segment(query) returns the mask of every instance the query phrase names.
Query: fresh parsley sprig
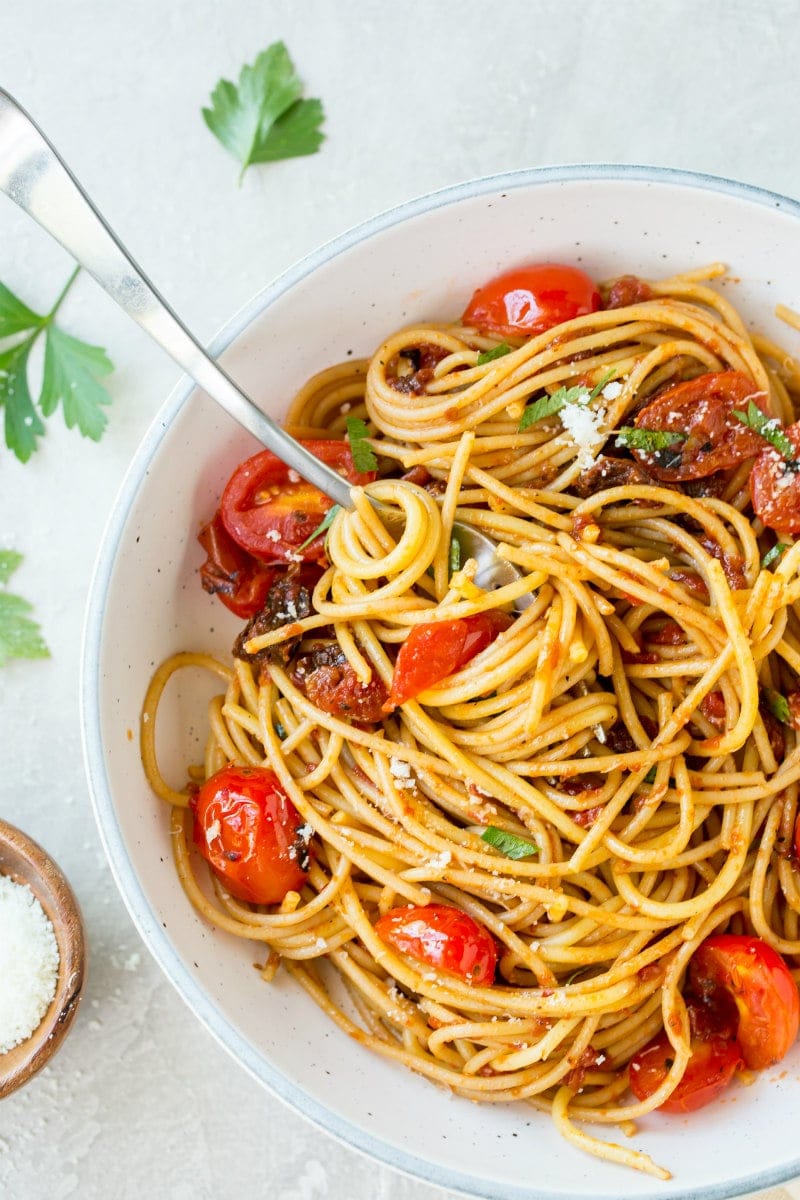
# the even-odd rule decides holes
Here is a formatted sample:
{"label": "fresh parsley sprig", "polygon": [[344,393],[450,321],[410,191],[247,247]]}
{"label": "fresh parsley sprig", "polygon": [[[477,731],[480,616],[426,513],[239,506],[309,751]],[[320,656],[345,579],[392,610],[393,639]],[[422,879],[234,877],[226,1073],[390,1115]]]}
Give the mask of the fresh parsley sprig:
{"label": "fresh parsley sprig", "polygon": [[335,517],[341,509],[340,505],[334,504],[327,512],[319,525],[297,549],[301,551],[311,544],[315,539],[327,531],[332,524]]}
{"label": "fresh parsley sprig", "polygon": [[367,423],[361,418],[351,417],[346,419],[346,430],[355,468],[359,473],[367,473],[376,470],[378,465],[377,457],[366,439],[371,437]]}
{"label": "fresh parsley sprig", "polygon": [[770,688],[762,688],[762,698],[768,710],[777,720],[786,725],[792,725],[792,720],[791,713],[787,698],[780,693]]}
{"label": "fresh parsley sprig", "polygon": [[506,857],[516,860],[539,854],[539,848],[532,842],[494,826],[488,826],[481,835],[482,840],[491,845]]}
{"label": "fresh parsley sprig", "polygon": [[761,560],[761,568],[765,569],[773,565],[778,563],[786,551],[790,548],[789,544],[776,542],[765,554]]}
{"label": "fresh parsley sprig", "polygon": [[[50,417],[61,404],[67,428],[77,427],[83,436],[98,442],[105,429],[108,420],[104,408],[110,404],[110,396],[98,379],[113,371],[113,366],[104,349],[68,335],[55,325],[55,319],[80,270],[77,266],[63,288],[52,309],[46,314],[35,313],[4,285],[0,283],[0,341],[19,339],[0,350],[0,406],[4,411],[5,444],[23,464],[29,460],[45,430],[42,418]],[[31,391],[29,370],[31,351],[42,334],[45,339],[44,368],[38,396],[35,402]]]}
{"label": "fresh parsley sprig", "polygon": [[743,424],[757,433],[772,445],[788,463],[793,464],[797,470],[797,453],[792,443],[784,431],[778,418],[769,418],[753,400],[749,400],[746,413],[739,410],[733,410],[733,415]]}
{"label": "fresh parsley sprig", "polygon": [[32,607],[26,600],[5,590],[5,586],[22,561],[22,555],[12,550],[0,550],[0,666],[4,666],[11,658],[25,658],[32,659],[49,657],[49,650],[42,636],[39,625],[29,617]]}
{"label": "fresh parsley sprig", "polygon": [[242,66],[237,84],[221,78],[212,92],[210,106],[201,110],[207,127],[241,165],[239,183],[250,165],[317,153],[324,139],[320,127],[325,117],[320,99],[302,99],[303,87],[284,43],[278,40],[259,54],[252,64]]}
{"label": "fresh parsley sprig", "polygon": [[617,373],[611,368],[591,390],[582,384],[570,387],[562,386],[553,393],[543,395],[524,409],[518,428],[518,432],[523,432],[537,422],[557,413],[567,404],[589,405]]}

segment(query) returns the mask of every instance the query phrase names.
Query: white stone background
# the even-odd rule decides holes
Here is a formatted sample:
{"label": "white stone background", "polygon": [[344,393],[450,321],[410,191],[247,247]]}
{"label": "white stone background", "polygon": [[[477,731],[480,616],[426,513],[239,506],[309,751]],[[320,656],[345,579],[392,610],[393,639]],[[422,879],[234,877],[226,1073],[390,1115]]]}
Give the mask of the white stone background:
{"label": "white stone background", "polygon": [[[0,0],[0,81],[38,118],[103,210],[191,327],[205,340],[271,278],[313,247],[383,208],[468,177],[533,165],[595,161],[649,163],[711,172],[800,196],[799,9],[794,0],[527,0],[224,0]],[[52,421],[41,450],[25,468],[0,447],[0,544],[25,552],[15,589],[33,600],[54,655],[50,661],[7,666],[0,677],[0,812],[51,849],[73,882],[85,914],[92,960],[82,1011],[59,1056],[45,1072],[0,1106],[0,1195],[13,1200],[150,1197],[189,1200],[267,1195],[274,1200],[434,1200],[445,1193],[369,1162],[308,1126],[241,1071],[191,1016],[143,948],[111,880],[90,812],[80,750],[77,679],[86,590],[104,522],[131,454],[178,373],[87,279],[80,280],[62,313],[67,329],[106,345],[116,365],[110,428],[98,447]],[[213,85],[278,37],[285,39],[308,89],[325,103],[327,139],[320,155],[253,169],[237,189],[236,166],[206,130],[199,113]],[[71,266],[66,256],[4,199],[0,205],[0,278],[33,305],[50,306]],[[800,1181],[767,1195],[800,1198]]]}

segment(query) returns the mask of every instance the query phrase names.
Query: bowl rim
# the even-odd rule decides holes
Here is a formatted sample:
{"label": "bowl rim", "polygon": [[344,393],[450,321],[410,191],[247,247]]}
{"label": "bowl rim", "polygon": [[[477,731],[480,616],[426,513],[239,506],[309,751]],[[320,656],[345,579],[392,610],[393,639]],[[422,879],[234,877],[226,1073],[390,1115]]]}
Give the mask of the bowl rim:
{"label": "bowl rim", "polygon": [[[344,1144],[389,1167],[434,1186],[489,1200],[530,1200],[530,1188],[488,1181],[464,1172],[454,1172],[396,1147],[336,1114],[271,1065],[230,1025],[183,963],[150,906],[129,857],[115,817],[103,752],[100,705],[100,663],[106,594],[127,518],[159,445],[197,385],[183,374],[156,414],[127,468],[103,532],[89,588],[83,632],[79,689],[83,754],[95,821],[115,883],[138,932],[170,983],[213,1037],[249,1073],[289,1107]],[[213,358],[222,354],[249,326],[294,285],[353,246],[404,221],[445,206],[496,191],[558,183],[597,181],[630,181],[695,188],[778,209],[800,218],[800,202],[780,193],[725,177],[668,167],[629,164],[591,163],[526,168],[472,179],[410,199],[352,227],[307,254],[264,287],[221,328],[208,347]],[[658,1185],[658,1200],[720,1200],[780,1184],[800,1174],[800,1156],[789,1163],[695,1190]],[[536,1188],[540,1200],[565,1200],[565,1193]],[[595,1200],[616,1200],[620,1192],[595,1193]]]}

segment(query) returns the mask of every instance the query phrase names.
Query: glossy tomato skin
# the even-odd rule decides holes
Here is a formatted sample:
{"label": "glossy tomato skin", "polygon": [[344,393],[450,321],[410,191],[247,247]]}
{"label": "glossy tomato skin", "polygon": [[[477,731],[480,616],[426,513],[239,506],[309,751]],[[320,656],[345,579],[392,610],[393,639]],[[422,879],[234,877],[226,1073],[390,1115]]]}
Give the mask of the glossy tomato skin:
{"label": "glossy tomato skin", "polygon": [[193,841],[229,892],[237,898],[255,904],[270,905],[280,903],[289,890],[299,890],[307,880],[310,832],[273,772],[262,768],[228,765],[207,780],[190,802],[194,818]]}
{"label": "glossy tomato skin", "polygon": [[[222,521],[231,538],[243,549],[265,563],[294,562],[321,562],[325,558],[324,537],[315,538],[308,546],[302,546],[319,526],[331,506],[331,500],[316,488],[301,479],[270,451],[264,450],[249,458],[236,469],[223,492],[220,507]],[[341,440],[301,440],[305,448],[344,477],[349,483],[363,485],[374,480],[376,474],[356,472],[349,445]]]}
{"label": "glossy tomato skin", "polygon": [[512,618],[498,609],[468,617],[419,625],[414,627],[398,653],[390,693],[384,709],[388,712],[437,684],[466,664],[512,624]]}
{"label": "glossy tomato skin", "polygon": [[[669,1098],[659,1106],[659,1111],[675,1114],[693,1112],[711,1103],[729,1083],[737,1069],[743,1065],[742,1051],[737,1040],[727,1032],[713,1033],[707,1032],[706,1040],[695,1036],[693,1030],[690,1058],[682,1078]],[[633,1056],[629,1068],[629,1086],[638,1100],[646,1100],[660,1087],[666,1077],[675,1052],[664,1031]],[[690,1024],[694,1024],[691,1005],[689,1005]]]}
{"label": "glossy tomato skin", "polygon": [[225,529],[219,509],[210,522],[205,525],[198,535],[198,540],[208,556],[200,569],[201,584],[208,593],[217,595],[221,602],[238,617],[249,619],[261,610],[271,587],[277,576],[276,568],[266,566],[236,544]]}
{"label": "glossy tomato skin", "polygon": [[633,449],[633,454],[652,476],[663,482],[678,482],[698,479],[732,467],[759,454],[764,446],[763,439],[734,416],[734,410],[746,410],[750,398],[765,412],[766,397],[745,374],[735,371],[707,373],[667,388],[641,410],[635,421],[636,428],[673,432],[686,435],[686,440],[660,451],[650,452]]}
{"label": "glossy tomato skin", "polygon": [[701,1000],[712,1003],[718,991],[725,991],[735,1002],[739,1017],[737,1034],[745,1063],[752,1070],[764,1069],[778,1062],[787,1052],[796,1039],[800,1025],[800,997],[795,983],[781,955],[761,939],[744,935],[722,934],[706,939],[692,957],[689,973],[691,988]]}
{"label": "glossy tomato skin", "polygon": [[[754,511],[766,526],[782,533],[800,534],[800,472],[787,462],[773,446],[763,448],[755,463],[750,478],[751,494]],[[800,460],[800,423],[796,423],[783,430],[796,451],[796,457]]]}
{"label": "glossy tomato skin", "polygon": [[533,336],[572,319],[598,310],[601,306],[601,298],[595,283],[580,269],[565,264],[543,263],[514,269],[493,279],[475,291],[463,315],[463,323],[485,332],[508,336]]}
{"label": "glossy tomato skin", "polygon": [[394,908],[378,919],[375,929],[379,937],[405,955],[449,975],[456,976],[471,984],[485,986],[493,983],[498,953],[494,940],[488,930],[460,909],[438,903],[425,906],[413,906]]}

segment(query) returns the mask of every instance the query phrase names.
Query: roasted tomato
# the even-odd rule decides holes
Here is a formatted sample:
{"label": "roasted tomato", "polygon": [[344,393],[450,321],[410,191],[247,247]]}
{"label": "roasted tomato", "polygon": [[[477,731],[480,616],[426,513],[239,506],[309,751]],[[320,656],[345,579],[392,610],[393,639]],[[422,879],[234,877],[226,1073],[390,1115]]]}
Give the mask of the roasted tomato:
{"label": "roasted tomato", "polygon": [[402,953],[449,975],[457,976],[472,984],[487,985],[493,982],[497,957],[495,942],[488,930],[460,909],[441,904],[393,908],[376,922],[375,929],[380,938]]}
{"label": "roasted tomato", "polygon": [[642,409],[636,418],[636,428],[683,434],[683,440],[661,450],[653,451],[632,450],[635,457],[657,479],[666,482],[677,482],[698,479],[735,466],[761,452],[765,440],[733,416],[734,409],[745,410],[751,399],[765,411],[766,398],[744,374],[734,371],[702,374],[694,379],[668,387]]}
{"label": "roasted tomato", "polygon": [[497,277],[476,290],[463,315],[464,324],[492,333],[513,336],[532,336],[569,320],[595,311],[601,307],[601,297],[595,284],[582,270],[568,265],[545,263],[515,269]]}
{"label": "roasted tomato", "polygon": [[207,554],[207,559],[200,569],[201,584],[209,594],[216,594],[224,605],[239,617],[249,619],[262,608],[276,575],[276,567],[266,567],[234,542],[223,525],[219,509],[212,519],[199,533],[198,540]]}
{"label": "roasted tomato", "polygon": [[689,973],[690,987],[702,1001],[713,1004],[719,992],[726,992],[735,1003],[738,1013],[737,1035],[746,1067],[756,1070],[771,1066],[784,1056],[796,1039],[800,1025],[800,999],[796,985],[781,955],[760,939],[743,935],[723,934],[710,937],[702,943],[692,958]]}
{"label": "roasted tomato", "polygon": [[303,688],[309,700],[324,711],[342,719],[373,724],[381,719],[387,692],[382,680],[375,674],[369,684],[361,684],[337,641],[320,641],[297,658],[292,675],[293,681]]}
{"label": "roasted tomato", "polygon": [[250,903],[268,905],[280,903],[289,890],[299,890],[307,879],[311,830],[304,822],[272,771],[260,768],[228,765],[207,780],[190,802],[194,817],[194,842],[232,896]]}
{"label": "roasted tomato", "polygon": [[[742,1051],[734,1031],[726,1021],[711,1023],[707,1009],[688,1000],[687,1005],[691,1029],[690,1058],[683,1076],[668,1100],[659,1106],[659,1111],[671,1113],[688,1113],[701,1108],[712,1102],[731,1080],[736,1070],[743,1065]],[[629,1068],[629,1082],[631,1090],[639,1101],[647,1099],[663,1084],[674,1059],[675,1052],[664,1031],[633,1056]]]}
{"label": "roasted tomato", "polygon": [[[321,535],[303,548],[304,544],[318,527],[331,506],[330,498],[303,480],[270,451],[264,450],[242,463],[232,475],[222,495],[220,510],[225,529],[239,546],[266,563],[307,561],[318,562],[324,560],[324,539]],[[360,473],[355,470],[349,444],[335,440],[302,440],[302,444],[319,459],[334,469],[352,484],[365,484],[375,479],[375,473]]]}
{"label": "roasted tomato", "polygon": [[771,445],[763,449],[756,460],[750,478],[752,501],[755,512],[765,525],[779,532],[796,534],[800,532],[800,458],[800,422],[785,428],[785,433],[797,453],[795,461],[789,462]]}
{"label": "roasted tomato", "polygon": [[469,617],[420,625],[414,627],[398,653],[390,693],[383,710],[390,711],[438,683],[465,665],[513,623],[511,617],[497,609]]}

